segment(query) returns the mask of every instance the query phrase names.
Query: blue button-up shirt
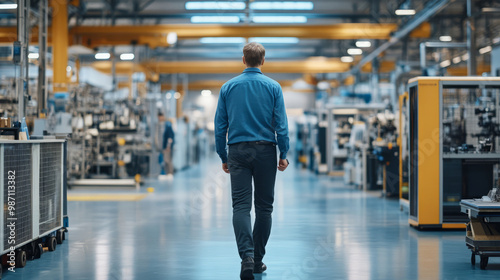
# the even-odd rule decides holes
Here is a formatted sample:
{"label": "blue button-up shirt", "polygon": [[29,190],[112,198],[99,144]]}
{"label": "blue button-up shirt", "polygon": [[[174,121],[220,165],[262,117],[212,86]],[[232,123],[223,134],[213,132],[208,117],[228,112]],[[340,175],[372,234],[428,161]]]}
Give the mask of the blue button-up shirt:
{"label": "blue button-up shirt", "polygon": [[221,88],[218,103],[215,119],[215,130],[216,150],[223,163],[227,163],[226,136],[227,135],[229,145],[242,142],[255,141],[266,141],[276,143],[280,150],[280,158],[285,160],[289,145],[288,126],[282,90],[280,84],[270,78],[263,75],[259,68],[246,68],[242,74],[226,82]]}

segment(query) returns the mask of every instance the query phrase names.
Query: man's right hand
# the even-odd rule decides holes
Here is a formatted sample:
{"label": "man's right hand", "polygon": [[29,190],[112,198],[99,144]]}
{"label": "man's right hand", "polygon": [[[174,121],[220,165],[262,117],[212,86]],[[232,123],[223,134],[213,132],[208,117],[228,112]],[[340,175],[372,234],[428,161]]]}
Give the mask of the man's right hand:
{"label": "man's right hand", "polygon": [[280,159],[279,162],[278,170],[281,171],[285,171],[289,164],[287,159]]}
{"label": "man's right hand", "polygon": [[227,163],[223,163],[222,166],[222,168],[224,172],[229,174],[230,172],[229,171],[228,164]]}

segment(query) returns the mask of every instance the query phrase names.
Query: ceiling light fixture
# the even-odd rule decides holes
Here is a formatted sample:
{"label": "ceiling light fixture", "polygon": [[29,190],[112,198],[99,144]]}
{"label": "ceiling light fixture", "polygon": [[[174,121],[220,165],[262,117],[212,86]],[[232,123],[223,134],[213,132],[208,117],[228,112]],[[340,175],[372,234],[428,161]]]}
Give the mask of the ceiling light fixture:
{"label": "ceiling light fixture", "polygon": [[8,10],[17,9],[18,5],[16,4],[0,4],[0,10]]}
{"label": "ceiling light fixture", "polygon": [[357,48],[349,48],[347,51],[348,54],[351,55],[360,55],[364,52],[361,49]]}
{"label": "ceiling light fixture", "polygon": [[247,7],[246,6],[245,2],[220,1],[188,1],[190,2],[186,2],[185,7],[186,10],[243,10]]}
{"label": "ceiling light fixture", "polygon": [[178,37],[176,32],[169,32],[167,35],[166,39],[168,44],[171,45],[173,45],[177,43]]}
{"label": "ceiling light fixture", "polygon": [[256,23],[306,23],[307,21],[307,17],[303,16],[255,16],[251,19]]}
{"label": "ceiling light fixture", "polygon": [[307,1],[272,1],[270,2],[254,2],[250,3],[250,8],[254,10],[313,10],[314,6],[313,2]]}
{"label": "ceiling light fixture", "polygon": [[341,62],[348,63],[350,63],[354,61],[354,58],[351,56],[343,56],[340,58]]}
{"label": "ceiling light fixture", "polygon": [[207,97],[212,95],[212,94],[211,90],[202,90],[201,93],[202,96]]}
{"label": "ceiling light fixture", "polygon": [[240,17],[238,16],[195,16],[191,17],[191,22],[194,23],[236,23],[240,22]]}
{"label": "ceiling light fixture", "polygon": [[462,61],[467,61],[469,58],[469,54],[467,53],[463,55],[462,55],[461,59],[462,57]]}
{"label": "ceiling light fixture", "polygon": [[440,64],[441,67],[444,68],[445,68],[451,65],[451,64],[450,60],[444,60],[446,61],[442,61]]}
{"label": "ceiling light fixture", "polygon": [[100,60],[106,60],[110,58],[111,57],[110,53],[96,53],[95,55],[95,59]]}
{"label": "ceiling light fixture", "polygon": [[397,9],[396,11],[395,9],[395,14],[399,16],[406,16],[415,15],[416,13],[417,12],[413,9]]}
{"label": "ceiling light fixture", "polygon": [[461,62],[462,60],[463,59],[459,56],[458,56],[454,58],[453,57],[452,62],[455,64],[457,64]]}
{"label": "ceiling light fixture", "polygon": [[39,57],[39,53],[29,53],[28,56],[29,59],[38,59]]}
{"label": "ceiling light fixture", "polygon": [[367,48],[371,47],[371,42],[369,41],[358,41],[354,44],[356,44],[356,47],[361,48]]}
{"label": "ceiling light fixture", "polygon": [[133,60],[135,57],[136,56],[132,53],[124,53],[120,55],[120,60]]}
{"label": "ceiling light fixture", "polygon": [[441,36],[440,35],[439,40],[443,42],[448,42],[452,41],[452,37],[447,35],[443,36]]}
{"label": "ceiling light fixture", "polygon": [[485,47],[484,47],[480,49],[479,48],[479,53],[481,54],[485,54],[489,52],[491,52],[492,48],[491,46],[487,46]]}

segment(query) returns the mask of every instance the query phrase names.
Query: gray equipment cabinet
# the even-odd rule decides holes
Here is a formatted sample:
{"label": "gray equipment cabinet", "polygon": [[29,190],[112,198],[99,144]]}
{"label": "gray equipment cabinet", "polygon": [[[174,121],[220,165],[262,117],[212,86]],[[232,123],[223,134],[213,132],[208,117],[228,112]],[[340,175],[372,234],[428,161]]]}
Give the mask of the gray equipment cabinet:
{"label": "gray equipment cabinet", "polygon": [[57,244],[61,244],[65,238],[65,234],[68,223],[66,208],[66,140],[32,140],[24,141],[0,140],[0,187],[2,194],[0,198],[3,211],[0,217],[0,250],[3,260],[3,265],[7,264],[8,270],[14,270],[26,266],[26,261],[41,257],[45,247],[50,251],[54,251]]}

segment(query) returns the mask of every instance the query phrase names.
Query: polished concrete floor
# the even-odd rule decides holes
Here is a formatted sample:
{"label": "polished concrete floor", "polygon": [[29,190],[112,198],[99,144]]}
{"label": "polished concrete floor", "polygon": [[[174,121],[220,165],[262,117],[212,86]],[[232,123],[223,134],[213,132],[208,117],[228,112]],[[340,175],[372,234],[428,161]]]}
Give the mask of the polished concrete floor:
{"label": "polished concrete floor", "polygon": [[[40,260],[30,261],[24,269],[17,269],[15,273],[4,271],[4,279],[108,279],[229,280],[238,279],[240,266],[232,229],[229,177],[221,171],[218,161],[207,161],[186,171],[179,172],[171,182],[152,181],[139,191],[146,194],[146,187],[154,187],[155,191],[139,201],[81,201],[69,202],[70,225],[68,239],[53,252],[45,253]],[[470,264],[470,253],[465,245],[463,232],[419,232],[407,225],[407,213],[400,212],[398,200],[381,199],[376,193],[367,193],[344,186],[340,180],[319,176],[291,167],[285,173],[278,174],[273,230],[264,261],[268,266],[268,271],[255,279],[279,280],[356,279],[500,279],[500,259],[491,258],[489,268],[484,271]],[[132,189],[98,190],[93,193],[134,193]],[[90,190],[77,190],[70,193],[84,193]]]}

